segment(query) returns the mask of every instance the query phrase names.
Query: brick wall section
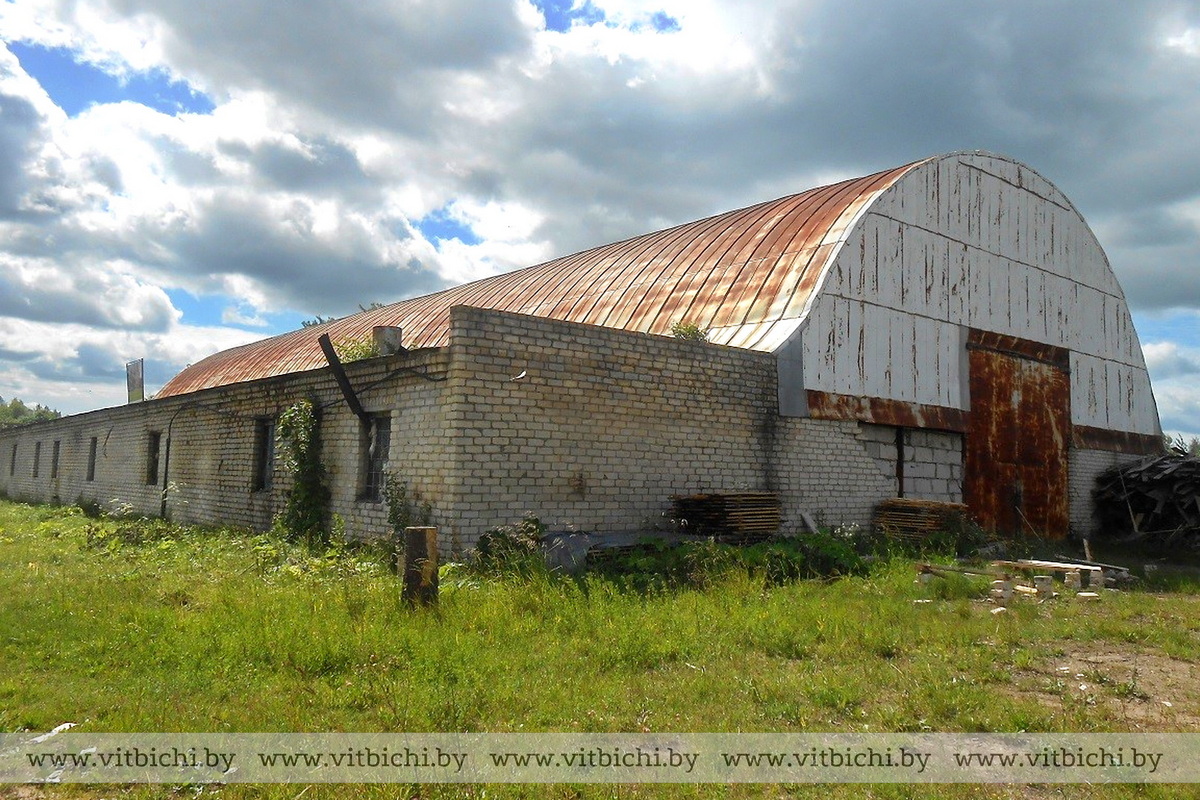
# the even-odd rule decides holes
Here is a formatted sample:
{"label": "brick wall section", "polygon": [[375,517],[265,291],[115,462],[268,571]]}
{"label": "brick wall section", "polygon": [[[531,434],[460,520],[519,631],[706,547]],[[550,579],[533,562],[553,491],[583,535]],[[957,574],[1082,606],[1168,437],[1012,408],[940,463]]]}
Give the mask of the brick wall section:
{"label": "brick wall section", "polygon": [[1142,457],[1107,451],[1072,449],[1070,453],[1069,470],[1069,506],[1071,530],[1073,534],[1082,537],[1087,537],[1095,533],[1097,524],[1093,514],[1094,508],[1092,496],[1096,477],[1102,472],[1114,466],[1137,460]]}
{"label": "brick wall section", "polygon": [[774,419],[773,361],[771,356],[698,343],[469,308],[452,310],[450,383],[447,414],[455,444],[455,537],[468,547],[488,528],[534,514],[553,529],[604,531],[635,530],[653,524],[668,507],[671,494],[770,488],[770,422]]}
{"label": "brick wall section", "polygon": [[785,524],[798,524],[798,512],[805,509],[826,523],[867,522],[875,501],[893,494],[887,475],[866,452],[858,423],[781,418],[777,415],[774,356],[731,348],[478,309],[455,308],[451,318],[451,365],[446,414],[454,444],[452,535],[461,546],[470,546],[486,529],[534,514],[553,529],[624,531],[652,526],[669,509],[671,495],[746,490],[779,490],[784,500]]}
{"label": "brick wall section", "polygon": [[[0,472],[0,488],[8,497],[34,502],[59,503],[93,502],[109,505],[116,497],[145,513],[158,513],[162,487],[146,483],[149,430],[165,431],[172,411],[163,405],[143,404],[140,408],[121,407],[0,431],[0,450],[4,455],[3,468]],[[85,481],[92,437],[98,439],[94,481]],[[51,476],[51,459],[54,441],[60,442],[60,461],[57,476]],[[36,477],[33,473],[34,452],[40,442],[41,455]],[[17,457],[13,470],[12,449],[16,446]]]}
{"label": "brick wall section", "polygon": [[[298,399],[310,398],[322,407],[322,457],[332,478],[334,491],[331,511],[343,518],[350,536],[377,536],[387,532],[387,505],[357,500],[361,451],[358,421],[346,406],[328,368],[88,413],[0,432],[0,451],[6,456],[0,471],[0,491],[11,498],[36,502],[96,502],[108,508],[127,503],[137,513],[157,516],[160,512],[164,478],[168,487],[167,515],[180,522],[223,523],[265,529],[282,506],[290,480],[276,458],[272,489],[252,491],[256,419],[274,416]],[[427,381],[409,370],[445,377],[445,351],[427,350],[346,365],[366,411],[392,414],[391,468],[436,506],[444,491],[447,466],[441,396],[445,383]],[[161,432],[158,483],[146,483],[150,431]],[[62,442],[58,479],[50,478],[50,457],[55,440]],[[91,437],[98,439],[95,480],[86,480]],[[35,443],[43,443],[38,478],[31,475]],[[18,448],[17,468],[10,473],[12,445]]]}
{"label": "brick wall section", "polygon": [[898,491],[898,482],[896,478],[896,462],[897,458],[896,437],[896,427],[892,426],[860,423],[859,437],[867,453],[875,462],[881,473],[889,479],[890,496],[896,496]]}
{"label": "brick wall section", "polygon": [[778,464],[778,479],[776,490],[781,493],[786,523],[799,526],[799,511],[807,511],[820,526],[835,526],[843,523],[868,524],[875,504],[881,500],[895,495],[894,465],[882,464],[868,453],[869,439],[863,436],[861,424],[854,421],[830,421],[782,417],[774,450]]}
{"label": "brick wall section", "polygon": [[[945,502],[961,503],[963,498],[963,437],[953,432],[905,428],[903,443],[904,468],[903,496],[907,498]],[[893,495],[897,487],[896,472],[897,451],[895,426],[862,424],[860,436],[867,452],[890,479]]]}
{"label": "brick wall section", "polygon": [[963,502],[963,438],[961,434],[931,430],[905,429],[905,441],[904,496],[908,498],[959,503]]}
{"label": "brick wall section", "polygon": [[[437,513],[447,505],[447,476],[451,465],[444,413],[444,395],[448,382],[432,382],[406,372],[381,382],[374,388],[358,391],[364,410],[371,414],[386,413],[391,417],[390,449],[386,469],[409,486],[409,497],[428,501],[434,509],[434,524],[445,524]],[[389,533],[387,502],[373,502],[361,499],[364,442],[360,422],[348,410],[338,394],[323,425],[323,456],[331,478],[333,511],[343,517],[348,537],[371,538]],[[448,367],[445,350],[422,350],[424,362],[414,362],[415,353],[400,362],[442,379],[446,378]],[[381,378],[351,376],[355,387],[368,386]],[[386,376],[388,369],[380,370]]]}

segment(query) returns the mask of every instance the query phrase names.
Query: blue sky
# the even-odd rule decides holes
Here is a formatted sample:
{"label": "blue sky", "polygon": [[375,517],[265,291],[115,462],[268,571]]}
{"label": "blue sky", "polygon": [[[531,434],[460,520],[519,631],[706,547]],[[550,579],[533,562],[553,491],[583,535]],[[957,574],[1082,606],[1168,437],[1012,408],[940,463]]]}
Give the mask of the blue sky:
{"label": "blue sky", "polygon": [[[594,4],[591,0],[585,0],[581,3],[570,0],[542,0],[533,4],[543,16],[547,30],[558,32],[567,32],[575,25],[586,27],[601,24],[620,27],[620,23],[609,21],[603,9]],[[634,30],[646,27],[660,33],[667,33],[682,30],[678,19],[659,9],[653,12],[643,19],[633,22],[629,27]]]}
{"label": "blue sky", "polygon": [[1133,313],[1134,322],[1140,338],[1147,342],[1170,342],[1189,349],[1200,350],[1200,325],[1195,314],[1190,311],[1167,311]]}
{"label": "blue sky", "polygon": [[479,245],[483,240],[470,227],[468,223],[456,218],[449,207],[443,207],[436,210],[417,221],[417,227],[426,238],[434,242],[441,242],[455,240],[468,245]]}
{"label": "blue sky", "polygon": [[0,394],[75,412],[122,400],[110,377],[127,361],[142,356],[163,376],[215,351],[377,302],[389,302],[840,179],[959,149],[987,149],[1025,161],[1057,184],[1093,226],[1125,290],[1143,343],[1165,428],[1200,436],[1200,152],[1183,132],[1200,128],[1200,2],[930,0],[711,0],[444,0],[432,5],[296,3],[284,14],[267,0],[209,0],[203,4],[145,0],[135,10],[110,0],[0,2]]}
{"label": "blue sky", "polygon": [[589,0],[577,5],[568,0],[545,0],[534,4],[544,16],[546,28],[551,31],[566,32],[576,23],[584,25],[590,25],[605,22],[604,12],[598,8]]}
{"label": "blue sky", "polygon": [[95,104],[126,102],[138,103],[166,114],[190,113],[210,114],[216,106],[201,92],[197,92],[182,80],[174,79],[164,70],[137,72],[121,77],[78,59],[78,55],[69,48],[10,42],[8,46],[26,72],[36,79],[56,105],[70,116],[75,116]]}

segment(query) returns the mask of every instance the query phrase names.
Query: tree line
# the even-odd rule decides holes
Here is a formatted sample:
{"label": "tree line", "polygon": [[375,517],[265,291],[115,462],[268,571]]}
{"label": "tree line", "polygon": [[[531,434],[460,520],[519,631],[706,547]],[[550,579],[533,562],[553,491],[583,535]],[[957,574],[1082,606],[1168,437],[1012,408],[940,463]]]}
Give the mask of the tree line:
{"label": "tree line", "polygon": [[60,412],[40,404],[30,407],[17,397],[7,402],[0,396],[0,427],[8,427],[55,419],[62,416]]}

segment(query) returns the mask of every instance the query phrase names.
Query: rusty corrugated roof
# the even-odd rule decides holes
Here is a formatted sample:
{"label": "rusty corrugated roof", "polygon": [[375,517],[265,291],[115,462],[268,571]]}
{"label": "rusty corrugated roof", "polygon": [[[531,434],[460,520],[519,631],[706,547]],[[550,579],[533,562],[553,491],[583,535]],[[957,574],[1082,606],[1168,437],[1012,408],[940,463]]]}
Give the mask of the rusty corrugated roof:
{"label": "rusty corrugated roof", "polygon": [[399,326],[403,331],[404,345],[410,349],[448,344],[450,308],[461,304],[653,334],[669,334],[674,323],[689,322],[710,330],[709,342],[773,352],[800,323],[822,273],[862,209],[921,161],[902,167],[838,183],[600,247],[518,270],[219,352],[179,372],[156,396],[163,397],[324,366],[325,360],[316,339],[325,332],[334,340],[367,337],[375,325]]}

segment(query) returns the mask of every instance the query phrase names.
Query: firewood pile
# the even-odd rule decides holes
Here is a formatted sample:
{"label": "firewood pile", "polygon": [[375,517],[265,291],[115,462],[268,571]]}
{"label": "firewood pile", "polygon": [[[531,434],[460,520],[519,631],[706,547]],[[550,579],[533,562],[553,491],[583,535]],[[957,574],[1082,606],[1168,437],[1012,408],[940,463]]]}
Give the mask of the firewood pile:
{"label": "firewood pile", "polygon": [[1101,535],[1118,541],[1139,543],[1156,550],[1173,552],[1200,551],[1200,458],[1173,452],[1163,455],[1150,457],[1111,469],[1098,476],[1094,493],[1096,513],[1100,523]]}
{"label": "firewood pile", "polygon": [[767,539],[779,530],[781,523],[781,506],[778,494],[763,492],[742,492],[723,494],[703,494],[673,497],[673,516],[686,524],[685,534],[713,537],[718,542],[733,544],[750,544]]}

